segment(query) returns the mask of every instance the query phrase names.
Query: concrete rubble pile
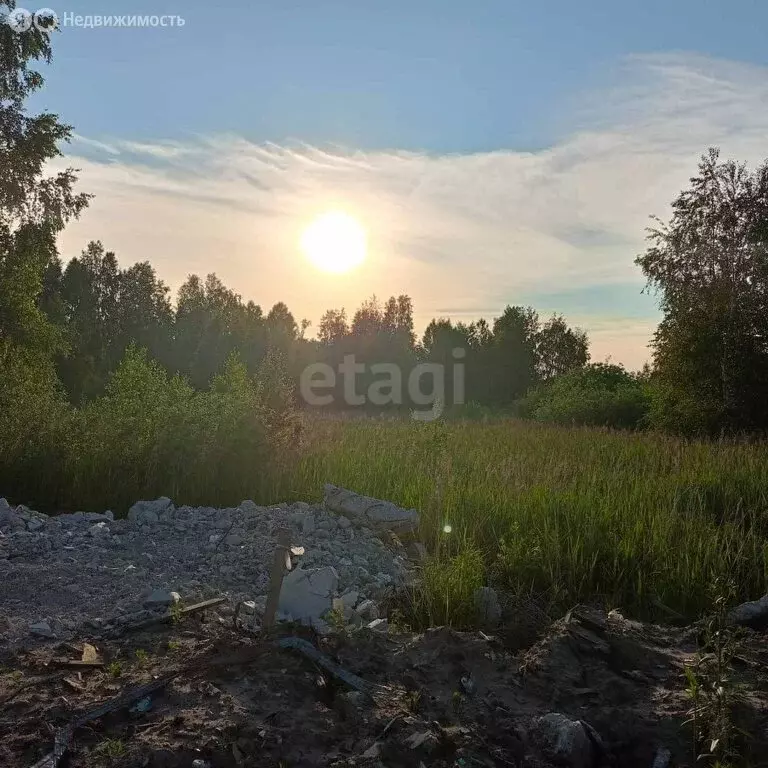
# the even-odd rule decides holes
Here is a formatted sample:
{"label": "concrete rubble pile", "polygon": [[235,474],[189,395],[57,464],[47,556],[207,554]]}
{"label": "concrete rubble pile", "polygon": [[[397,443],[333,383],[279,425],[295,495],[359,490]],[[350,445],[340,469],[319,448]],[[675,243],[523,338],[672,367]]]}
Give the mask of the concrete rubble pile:
{"label": "concrete rubble pile", "polygon": [[67,640],[84,628],[102,631],[144,620],[174,604],[225,595],[247,625],[256,630],[263,614],[278,529],[289,528],[294,546],[304,549],[284,578],[276,618],[313,625],[320,633],[338,625],[386,630],[387,624],[380,607],[388,593],[412,580],[415,564],[408,555],[423,556],[423,547],[407,550],[392,532],[416,534],[419,513],[327,485],[324,503],[315,505],[299,502],[264,507],[247,500],[233,508],[175,506],[170,498],[137,501],[122,520],[109,511],[48,515],[0,499],[0,578],[5,586],[0,604],[0,643],[26,642],[33,638]]}

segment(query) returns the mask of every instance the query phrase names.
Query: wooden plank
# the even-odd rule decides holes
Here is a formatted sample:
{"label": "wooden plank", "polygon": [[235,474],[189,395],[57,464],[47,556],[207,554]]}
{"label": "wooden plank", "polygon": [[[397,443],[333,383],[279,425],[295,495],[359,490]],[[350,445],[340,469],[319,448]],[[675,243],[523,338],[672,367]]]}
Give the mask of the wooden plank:
{"label": "wooden plank", "polygon": [[274,625],[287,560],[290,556],[291,540],[291,532],[289,528],[278,528],[277,544],[274,554],[269,588],[263,621],[263,628],[268,629]]}
{"label": "wooden plank", "polygon": [[160,616],[144,620],[133,624],[118,628],[117,634],[121,634],[125,632],[136,631],[153,626],[178,620],[184,617],[219,605],[228,601],[226,597],[219,597],[200,602],[179,610],[169,612]]}

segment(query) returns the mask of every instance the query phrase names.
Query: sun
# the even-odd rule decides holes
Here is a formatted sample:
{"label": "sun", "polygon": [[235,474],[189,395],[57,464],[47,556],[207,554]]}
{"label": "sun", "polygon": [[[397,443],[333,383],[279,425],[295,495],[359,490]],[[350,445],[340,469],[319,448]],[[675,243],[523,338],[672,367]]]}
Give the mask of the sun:
{"label": "sun", "polygon": [[319,216],[307,226],[302,235],[300,245],[305,255],[315,266],[324,271],[337,274],[345,273],[358,266],[364,261],[367,251],[367,238],[366,231],[357,219],[341,211],[330,211]]}

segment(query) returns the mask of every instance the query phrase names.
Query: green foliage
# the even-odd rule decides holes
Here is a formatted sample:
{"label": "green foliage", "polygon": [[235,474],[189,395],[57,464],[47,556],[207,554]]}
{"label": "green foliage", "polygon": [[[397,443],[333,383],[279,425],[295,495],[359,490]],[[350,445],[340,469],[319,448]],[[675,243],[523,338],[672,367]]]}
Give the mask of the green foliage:
{"label": "green foliage", "polygon": [[46,165],[61,154],[58,144],[71,136],[71,128],[60,123],[55,115],[44,113],[30,117],[25,110],[25,100],[43,85],[43,77],[30,66],[35,61],[50,61],[51,51],[48,34],[34,28],[19,35],[7,24],[0,24],[0,52],[3,56],[0,71],[0,343],[11,342],[48,353],[61,348],[61,340],[38,305],[46,265],[56,257],[56,237],[70,219],[77,216],[87,204],[88,196],[73,193],[75,177],[71,168],[48,177],[43,174]]}
{"label": "green foliage", "polygon": [[[288,441],[295,431],[290,390],[278,359],[270,358],[254,379],[235,355],[229,359],[206,391],[197,392],[180,376],[169,376],[160,364],[148,358],[145,351],[132,346],[111,379],[104,394],[77,410],[65,406],[50,366],[28,366],[27,378],[10,392],[0,391],[0,403],[11,402],[9,412],[19,414],[11,436],[13,451],[0,457],[0,477],[28,476],[45,464],[44,480],[34,497],[38,503],[80,508],[125,508],[138,499],[166,495],[188,503],[237,504],[243,499],[265,494],[278,466],[288,467]],[[21,493],[24,489],[11,479],[8,486]]]}
{"label": "green foliage", "polygon": [[94,752],[111,760],[116,760],[124,757],[127,753],[127,749],[123,741],[118,739],[106,739],[97,745]]}
{"label": "green foliage", "polygon": [[108,664],[107,668],[107,672],[113,677],[117,678],[121,677],[123,672],[123,668],[121,662],[117,661],[113,661]]}
{"label": "green foliage", "polygon": [[579,426],[599,426],[630,429],[635,429],[643,425],[649,408],[649,398],[646,386],[635,376],[626,372],[621,366],[603,363],[595,363],[571,371],[542,384],[517,405],[519,415],[545,422]]}
{"label": "green foliage", "polygon": [[[737,600],[756,599],[768,589],[768,529],[764,511],[768,506],[768,449],[762,444],[688,442],[656,434],[569,428],[506,419],[479,423],[460,421],[435,424],[400,422],[317,420],[307,434],[307,445],[298,463],[286,474],[270,499],[316,497],[326,481],[420,510],[422,519],[420,538],[427,543],[438,566],[428,566],[428,602],[415,598],[420,623],[429,618],[460,624],[466,620],[468,585],[485,585],[489,572],[499,585],[515,593],[547,593],[547,601],[560,609],[595,599],[653,616],[657,601],[693,619],[711,606],[710,585],[717,577],[737,584]],[[449,536],[441,533],[446,522],[453,528]]]}
{"label": "green foliage", "polygon": [[728,624],[727,613],[732,604],[734,593],[733,585],[716,582],[713,588],[713,602],[711,610],[704,622],[703,645],[692,664],[685,667],[688,694],[691,704],[688,714],[693,730],[693,753],[697,763],[718,768],[726,768],[740,764],[742,733],[735,723],[737,707],[743,703],[743,695],[734,679],[733,660],[741,652],[742,629]]}
{"label": "green foliage", "polygon": [[439,554],[428,561],[423,570],[423,588],[416,608],[425,626],[435,626],[449,624],[456,626],[470,626],[473,622],[473,592],[484,584],[485,572],[484,558],[480,550],[472,546],[462,546],[456,554],[450,555]]}
{"label": "green foliage", "polygon": [[0,484],[8,495],[15,495],[21,500],[41,499],[52,500],[56,497],[57,477],[56,466],[61,466],[64,456],[64,447],[71,417],[71,409],[56,375],[53,364],[47,355],[37,349],[16,345],[9,341],[0,341],[0,413],[2,417],[3,448],[0,452]]}
{"label": "green foliage", "polygon": [[648,233],[649,247],[636,261],[646,275],[649,287],[657,292],[665,316],[654,337],[655,377],[660,381],[659,401],[652,414],[655,425],[691,433],[765,429],[768,425],[768,344],[768,162],[751,172],[733,161],[720,162],[718,150],[712,149],[700,160],[699,171],[672,204],[673,215],[668,223],[661,222]]}

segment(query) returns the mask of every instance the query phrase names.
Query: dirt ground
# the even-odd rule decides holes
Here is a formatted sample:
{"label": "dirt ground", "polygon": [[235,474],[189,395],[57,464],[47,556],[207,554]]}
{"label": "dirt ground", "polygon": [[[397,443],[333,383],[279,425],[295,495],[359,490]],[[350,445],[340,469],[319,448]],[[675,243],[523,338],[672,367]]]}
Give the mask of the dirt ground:
{"label": "dirt ground", "polygon": [[[121,709],[78,726],[63,764],[78,768],[192,768],[340,766],[550,766],[536,734],[535,718],[553,711],[588,724],[595,732],[592,766],[651,767],[660,746],[672,751],[672,766],[694,765],[683,669],[696,653],[696,631],[636,623],[618,616],[601,617],[601,627],[575,620],[555,622],[534,645],[515,651],[482,632],[462,633],[439,627],[420,634],[392,631],[384,635],[365,630],[321,638],[285,628],[269,638],[247,633],[214,610],[173,623],[109,639],[83,637],[78,643],[38,646],[0,658],[0,766],[32,766],[54,748],[55,732],[77,717],[144,684],[177,672],[173,679],[138,701],[129,695]],[[752,765],[768,765],[768,649],[764,634],[752,633],[745,643],[735,675],[748,690],[738,718],[752,736],[747,745]],[[275,638],[289,634],[304,637],[342,667],[368,682],[372,697],[354,691],[296,651],[276,647]],[[104,667],[57,667],[59,659],[81,660],[85,641],[94,646]]]}

